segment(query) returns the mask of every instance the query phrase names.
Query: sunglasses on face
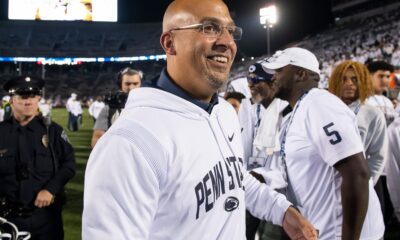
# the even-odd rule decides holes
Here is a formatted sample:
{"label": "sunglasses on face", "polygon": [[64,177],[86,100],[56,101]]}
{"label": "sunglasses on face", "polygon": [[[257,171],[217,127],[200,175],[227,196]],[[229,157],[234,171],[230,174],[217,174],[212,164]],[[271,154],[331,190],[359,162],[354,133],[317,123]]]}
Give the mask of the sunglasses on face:
{"label": "sunglasses on face", "polygon": [[247,76],[248,83],[249,82],[251,82],[253,84],[257,84],[264,81],[264,82],[269,83],[273,82],[272,81],[268,79],[258,76]]}

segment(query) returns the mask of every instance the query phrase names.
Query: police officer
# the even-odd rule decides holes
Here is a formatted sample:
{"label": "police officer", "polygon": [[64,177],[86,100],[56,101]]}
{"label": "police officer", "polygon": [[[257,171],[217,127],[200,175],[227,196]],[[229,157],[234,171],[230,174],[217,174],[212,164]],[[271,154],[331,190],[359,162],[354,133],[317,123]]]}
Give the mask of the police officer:
{"label": "police officer", "polygon": [[63,193],[64,185],[75,175],[75,160],[73,150],[61,126],[39,115],[38,105],[44,84],[44,80],[26,76],[21,76],[10,80],[5,83],[4,88],[11,96],[10,102],[13,113],[12,117],[0,123],[0,196],[1,200],[0,209],[0,216],[6,218],[18,226],[19,230],[31,232],[32,239],[48,240],[63,239],[63,228],[61,212],[64,199]]}

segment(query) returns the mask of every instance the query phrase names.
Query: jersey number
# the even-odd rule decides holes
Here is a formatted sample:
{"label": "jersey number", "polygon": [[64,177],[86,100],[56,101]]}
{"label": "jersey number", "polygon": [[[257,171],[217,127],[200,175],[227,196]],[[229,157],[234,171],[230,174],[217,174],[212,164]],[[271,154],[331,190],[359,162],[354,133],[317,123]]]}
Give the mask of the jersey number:
{"label": "jersey number", "polygon": [[335,130],[329,130],[330,127],[334,126],[334,123],[332,122],[330,123],[323,127],[323,128],[325,132],[328,137],[330,136],[334,136],[334,139],[330,139],[329,142],[333,145],[334,145],[342,141],[342,137],[340,136],[339,132],[338,132]]}

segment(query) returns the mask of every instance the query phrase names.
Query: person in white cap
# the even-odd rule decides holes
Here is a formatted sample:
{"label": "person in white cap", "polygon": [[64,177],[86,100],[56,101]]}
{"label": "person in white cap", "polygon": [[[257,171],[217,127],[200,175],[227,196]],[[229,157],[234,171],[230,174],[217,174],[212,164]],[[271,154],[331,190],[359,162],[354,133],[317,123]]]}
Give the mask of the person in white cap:
{"label": "person in white cap", "polygon": [[291,115],[287,120],[281,134],[281,154],[282,170],[288,183],[286,194],[291,201],[296,204],[301,213],[309,219],[319,231],[319,239],[382,239],[384,232],[384,226],[378,200],[370,179],[367,161],[365,160],[363,145],[358,131],[356,115],[337,97],[325,90],[317,89],[319,78],[319,63],[314,54],[305,49],[294,47],[278,52],[262,64],[265,70],[274,73],[273,80],[277,88],[277,97],[288,101],[293,110]]}

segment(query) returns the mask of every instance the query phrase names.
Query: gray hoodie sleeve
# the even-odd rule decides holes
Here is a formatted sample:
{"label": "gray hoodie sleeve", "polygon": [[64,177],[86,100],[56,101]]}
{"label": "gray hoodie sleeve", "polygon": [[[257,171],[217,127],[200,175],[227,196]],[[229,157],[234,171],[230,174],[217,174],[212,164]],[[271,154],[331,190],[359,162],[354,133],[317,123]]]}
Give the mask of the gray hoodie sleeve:
{"label": "gray hoodie sleeve", "polygon": [[371,176],[375,185],[383,171],[387,159],[388,143],[387,129],[385,119],[383,113],[376,109],[372,109],[376,111],[367,111],[368,116],[363,116],[370,119],[365,139],[363,139],[365,150],[366,157],[370,171]]}

